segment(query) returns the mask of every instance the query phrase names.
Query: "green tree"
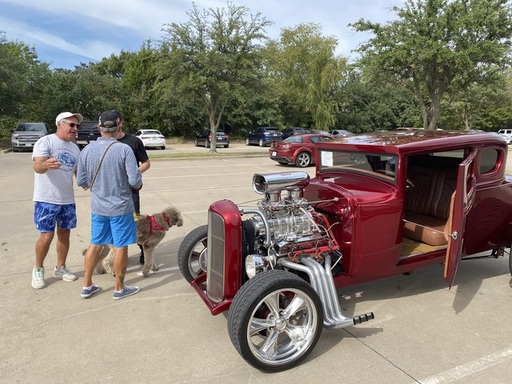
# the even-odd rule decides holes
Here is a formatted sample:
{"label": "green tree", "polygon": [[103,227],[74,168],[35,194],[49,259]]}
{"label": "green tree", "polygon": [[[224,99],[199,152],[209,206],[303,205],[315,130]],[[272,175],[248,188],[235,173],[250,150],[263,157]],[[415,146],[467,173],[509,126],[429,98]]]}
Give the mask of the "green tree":
{"label": "green tree", "polygon": [[345,75],[345,80],[337,98],[340,104],[336,127],[355,133],[371,132],[378,130],[389,130],[399,127],[417,127],[422,120],[417,108],[417,105],[408,93],[388,82],[368,78],[354,68],[349,67]]}
{"label": "green tree", "polygon": [[512,122],[512,94],[511,90],[512,84],[511,72],[507,71],[502,73],[497,82],[480,84],[475,83],[459,94],[454,95],[452,102],[444,108],[446,111],[440,120],[440,126],[445,129],[463,129],[467,130],[476,129],[487,131],[496,131],[502,128],[509,128]]}
{"label": "green tree", "polygon": [[342,71],[346,64],[346,59],[334,57],[337,41],[334,37],[327,37],[322,35],[320,25],[312,23],[304,23],[292,28],[283,28],[278,41],[270,42],[267,47],[269,76],[273,79],[277,88],[286,126],[312,126],[318,129],[329,130],[336,122],[337,104],[333,96],[342,79]]}
{"label": "green tree", "polygon": [[424,129],[436,129],[441,112],[442,99],[446,94],[462,92],[473,84],[485,82],[496,72],[496,68],[502,68],[509,64],[509,54],[512,32],[512,17],[510,3],[505,0],[407,0],[403,8],[393,7],[399,18],[384,25],[361,19],[352,25],[356,31],[371,32],[375,36],[360,46],[359,50],[362,54],[361,63],[376,76],[387,78],[409,89],[415,97],[421,109]]}
{"label": "green tree", "polygon": [[[192,10],[188,12],[189,20],[184,23],[176,23],[166,24],[163,29],[165,33],[163,47],[168,49],[159,68],[159,89],[164,101],[167,96],[173,102],[178,97],[186,102],[192,99],[199,100],[208,119],[208,125],[212,133],[212,144],[209,152],[216,152],[216,133],[222,119],[226,107],[235,94],[243,95],[258,87],[261,62],[258,42],[265,38],[264,28],[271,24],[259,14],[250,15],[247,7],[234,5],[228,2],[227,7],[200,11],[194,3]],[[167,93],[172,89],[173,95]]]}
{"label": "green tree", "polygon": [[47,78],[50,73],[48,65],[39,61],[35,49],[28,46],[21,42],[15,42],[7,41],[4,33],[0,31],[0,115],[5,115],[20,118],[26,118],[33,119],[38,116],[38,111],[40,111],[39,103],[41,99],[41,87],[47,82]]}
{"label": "green tree", "polygon": [[99,70],[97,64],[82,64],[73,70],[69,70],[61,69],[54,71],[51,81],[47,86],[44,95],[44,104],[46,107],[46,115],[53,119],[59,113],[65,110],[76,111],[81,113],[86,119],[97,120],[101,112],[108,109],[117,109],[121,110],[122,105],[121,98],[122,94],[121,89],[121,79],[114,77]]}

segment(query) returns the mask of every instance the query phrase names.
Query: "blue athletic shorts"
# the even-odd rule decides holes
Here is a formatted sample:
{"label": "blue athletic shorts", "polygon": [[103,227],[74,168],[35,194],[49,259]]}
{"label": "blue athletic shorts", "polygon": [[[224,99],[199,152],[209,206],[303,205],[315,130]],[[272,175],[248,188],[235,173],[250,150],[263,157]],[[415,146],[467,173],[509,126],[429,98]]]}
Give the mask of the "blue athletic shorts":
{"label": "blue athletic shorts", "polygon": [[75,204],[60,205],[42,202],[34,202],[34,222],[38,231],[41,232],[54,232],[56,224],[60,229],[71,229],[76,228],[77,223],[76,208]]}
{"label": "blue athletic shorts", "polygon": [[91,244],[98,245],[113,244],[115,248],[124,247],[136,243],[136,224],[134,220],[133,213],[112,217],[99,215],[92,213],[91,218]]}

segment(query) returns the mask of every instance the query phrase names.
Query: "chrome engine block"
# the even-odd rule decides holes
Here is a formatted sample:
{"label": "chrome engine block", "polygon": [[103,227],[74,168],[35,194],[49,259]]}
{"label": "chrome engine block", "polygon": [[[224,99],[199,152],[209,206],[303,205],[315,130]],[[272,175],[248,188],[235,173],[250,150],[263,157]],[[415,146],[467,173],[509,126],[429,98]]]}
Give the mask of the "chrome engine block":
{"label": "chrome engine block", "polygon": [[302,188],[309,183],[309,175],[304,172],[285,173],[264,175],[258,174],[254,175],[253,182],[254,189],[257,193],[265,195],[264,199],[258,202],[258,209],[254,210],[246,209],[241,209],[242,214],[249,213],[255,214],[248,221],[254,229],[255,237],[255,249],[259,255],[269,257],[270,264],[274,265],[280,257],[285,257],[294,260],[300,257],[308,256],[318,259],[322,258],[322,253],[326,251],[336,251],[338,248],[325,226],[326,222],[323,216],[317,213],[306,199],[302,198]]}

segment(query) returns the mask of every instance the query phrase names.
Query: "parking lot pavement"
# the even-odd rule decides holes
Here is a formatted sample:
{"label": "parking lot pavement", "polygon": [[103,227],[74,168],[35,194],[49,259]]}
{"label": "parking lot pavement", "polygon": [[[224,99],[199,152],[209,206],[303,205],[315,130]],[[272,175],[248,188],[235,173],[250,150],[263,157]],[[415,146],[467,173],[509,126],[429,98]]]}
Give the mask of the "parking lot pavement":
{"label": "parking lot pavement", "polygon": [[[139,284],[142,289],[138,295],[119,301],[112,300],[113,277],[104,275],[94,276],[94,282],[103,288],[99,295],[87,300],[79,298],[83,274],[81,250],[89,243],[90,193],[76,188],[79,227],[72,232],[68,266],[80,277],[75,283],[48,279],[48,288],[35,291],[30,285],[34,246],[37,236],[32,220],[32,194],[33,174],[29,152],[0,154],[1,204],[2,208],[0,268],[0,383],[248,383],[291,382],[295,383],[328,382],[409,384],[416,383],[509,383],[512,376],[512,328],[508,326],[512,315],[510,303],[512,283],[508,270],[508,258],[462,262],[453,288],[449,290],[444,282],[442,266],[431,267],[409,275],[402,275],[339,290],[340,301],[346,315],[374,311],[376,319],[358,326],[337,330],[324,330],[318,344],[308,359],[298,367],[278,374],[265,374],[254,369],[245,363],[230,343],[225,315],[211,316],[202,301],[178,272],[176,256],[180,242],[189,231],[206,222],[206,212],[211,201],[227,198],[245,206],[254,205],[259,196],[253,192],[251,182],[254,172],[272,172],[295,169],[280,166],[265,157],[216,157],[196,159],[155,159],[145,175],[141,196],[143,212],[154,213],[171,204],[179,208],[184,216],[184,226],[172,228],[155,252],[162,269],[148,278],[141,277],[137,246],[131,246],[127,284]],[[50,271],[56,258],[53,246],[46,260],[46,269]],[[315,169],[307,168],[311,176]]]}

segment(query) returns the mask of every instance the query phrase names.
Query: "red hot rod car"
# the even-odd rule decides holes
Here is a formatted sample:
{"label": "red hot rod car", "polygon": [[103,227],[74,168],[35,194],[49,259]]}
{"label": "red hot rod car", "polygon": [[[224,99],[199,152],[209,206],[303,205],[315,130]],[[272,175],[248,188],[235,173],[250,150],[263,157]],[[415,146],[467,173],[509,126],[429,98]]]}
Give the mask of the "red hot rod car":
{"label": "red hot rod car", "polygon": [[342,328],[373,319],[373,312],[350,317],[343,316],[336,289],[410,271],[436,264],[444,264],[445,281],[452,286],[460,259],[484,252],[493,257],[502,256],[512,242],[512,177],[506,176],[507,143],[495,133],[424,131],[417,130],[358,135],[317,144],[316,175],[311,181],[307,173],[293,172],[253,175],[253,190],[262,196],[256,207],[240,207],[228,199],[215,202],[209,208],[207,225],[197,228],[187,235],[180,246],[178,257],[181,272],[196,290],[214,315],[228,310],[228,331],[233,344],[244,359],[256,368],[267,371],[281,371],[295,366],[309,354],[318,341],[322,328]]}

